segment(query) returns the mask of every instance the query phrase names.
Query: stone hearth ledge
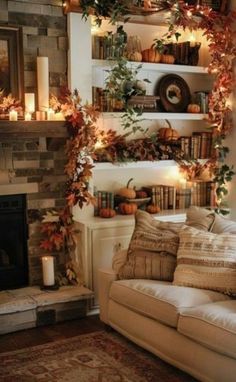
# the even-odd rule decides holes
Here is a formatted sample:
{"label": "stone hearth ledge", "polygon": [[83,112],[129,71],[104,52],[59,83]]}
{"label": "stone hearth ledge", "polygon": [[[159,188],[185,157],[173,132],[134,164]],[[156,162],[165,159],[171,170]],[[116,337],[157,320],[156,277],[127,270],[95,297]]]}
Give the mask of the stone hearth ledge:
{"label": "stone hearth ledge", "polygon": [[22,194],[37,193],[39,192],[39,188],[38,183],[34,183],[18,184],[9,184],[0,185],[0,195],[9,195]]}
{"label": "stone hearth ledge", "polygon": [[68,319],[77,318],[81,317],[85,315],[86,304],[87,300],[93,298],[94,296],[93,292],[87,288],[82,286],[65,286],[56,291],[43,291],[37,286],[3,291],[0,292],[0,334],[3,334],[19,330],[30,328],[47,324],[51,324]]}

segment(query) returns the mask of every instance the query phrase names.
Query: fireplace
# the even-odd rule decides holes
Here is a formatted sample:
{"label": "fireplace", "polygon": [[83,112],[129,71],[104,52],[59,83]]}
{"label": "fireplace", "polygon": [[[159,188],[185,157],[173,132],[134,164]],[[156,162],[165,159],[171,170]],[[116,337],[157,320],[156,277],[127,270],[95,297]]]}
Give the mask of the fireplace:
{"label": "fireplace", "polygon": [[19,194],[17,195],[8,195],[0,196],[0,289],[9,289],[22,287],[28,285],[28,260],[27,241],[28,235],[27,230],[28,228],[27,223],[26,194]]}

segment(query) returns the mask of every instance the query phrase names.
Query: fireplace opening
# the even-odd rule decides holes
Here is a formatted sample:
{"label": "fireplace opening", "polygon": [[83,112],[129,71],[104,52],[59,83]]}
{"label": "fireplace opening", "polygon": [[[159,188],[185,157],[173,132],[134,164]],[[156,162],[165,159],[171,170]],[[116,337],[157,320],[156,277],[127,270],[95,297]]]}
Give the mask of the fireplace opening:
{"label": "fireplace opening", "polygon": [[8,195],[0,196],[0,289],[4,290],[9,289],[22,287],[28,285],[28,259],[27,242],[28,234],[26,200],[26,194],[19,194],[17,195]]}

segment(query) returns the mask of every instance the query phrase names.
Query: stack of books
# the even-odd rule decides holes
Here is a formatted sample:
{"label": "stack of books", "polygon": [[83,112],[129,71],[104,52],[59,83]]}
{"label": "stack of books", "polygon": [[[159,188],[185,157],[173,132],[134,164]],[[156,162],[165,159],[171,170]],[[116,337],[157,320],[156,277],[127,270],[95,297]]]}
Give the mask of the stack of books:
{"label": "stack of books", "polygon": [[111,192],[100,190],[96,190],[95,188],[94,192],[94,196],[96,199],[96,204],[94,208],[94,216],[99,216],[99,213],[101,209],[105,208],[109,208],[114,209],[114,194]]}
{"label": "stack of books", "polygon": [[143,190],[147,192],[148,196],[152,197],[151,198],[151,204],[159,206],[161,210],[170,209],[175,209],[176,201],[176,190],[174,186],[164,185],[152,185],[154,186],[143,187]]}
{"label": "stack of books", "polygon": [[183,153],[185,158],[196,159],[206,159],[211,157],[212,139],[212,133],[210,132],[194,132],[191,137],[187,136],[183,136],[180,138],[181,150]]}
{"label": "stack of books", "polygon": [[215,183],[211,181],[207,181],[195,180],[196,181],[187,182],[185,187],[178,187],[163,185],[155,185],[142,188],[144,189],[151,198],[151,203],[159,206],[161,210],[172,209],[184,209],[188,208],[192,205],[206,207],[206,206],[215,207],[216,203],[215,189],[216,187]]}
{"label": "stack of books", "polygon": [[187,182],[186,187],[187,188],[191,190],[191,205],[202,206],[208,206],[215,207],[216,205],[216,195],[215,193],[216,185],[214,182],[210,181],[207,182],[199,180],[194,180],[196,181],[191,181]]}

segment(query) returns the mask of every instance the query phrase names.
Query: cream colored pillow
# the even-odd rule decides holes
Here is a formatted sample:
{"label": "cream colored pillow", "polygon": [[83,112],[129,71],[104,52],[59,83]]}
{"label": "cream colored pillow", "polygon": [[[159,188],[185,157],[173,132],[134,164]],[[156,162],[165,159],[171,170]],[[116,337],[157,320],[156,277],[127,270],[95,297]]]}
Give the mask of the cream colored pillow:
{"label": "cream colored pillow", "polygon": [[187,209],[186,216],[186,224],[195,228],[206,231],[212,230],[211,229],[214,223],[215,218],[215,214],[214,211],[213,211],[203,208],[195,206],[191,206],[191,207]]}
{"label": "cream colored pillow", "polygon": [[236,294],[236,235],[230,234],[229,233],[217,234],[198,230],[194,228],[185,226],[181,230],[179,234],[180,239],[178,252],[177,255],[177,266],[174,275],[174,284],[176,285],[193,287],[218,291],[231,295]]}
{"label": "cream colored pillow", "polygon": [[228,219],[216,214],[215,216],[215,220],[211,230],[214,233],[231,233],[236,234],[236,222]]}
{"label": "cream colored pillow", "polygon": [[181,223],[164,222],[153,219],[151,215],[144,211],[138,210],[135,216],[135,227],[128,250],[127,259],[124,265],[120,267],[118,275],[120,279],[136,278],[153,279],[172,281],[176,263],[176,256],[178,248],[179,238],[178,233],[183,224]]}

